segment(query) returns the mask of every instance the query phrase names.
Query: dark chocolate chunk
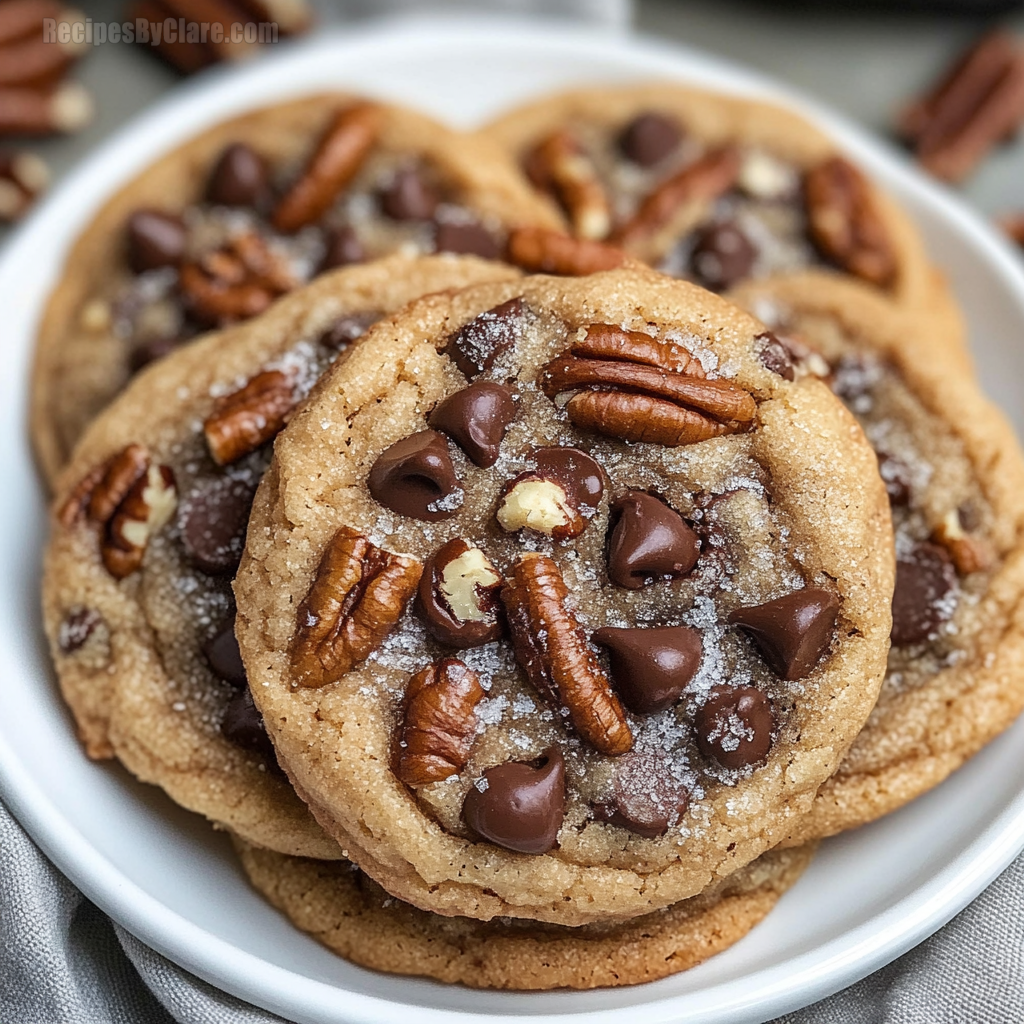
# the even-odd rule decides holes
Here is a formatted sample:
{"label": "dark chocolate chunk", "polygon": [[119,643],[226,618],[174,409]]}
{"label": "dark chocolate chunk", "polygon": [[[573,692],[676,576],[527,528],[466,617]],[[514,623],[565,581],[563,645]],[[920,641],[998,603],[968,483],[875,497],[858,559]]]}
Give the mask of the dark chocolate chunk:
{"label": "dark chocolate chunk", "polygon": [[830,591],[819,588],[806,588],[761,605],[736,609],[729,616],[729,622],[737,625],[752,638],[768,666],[784,680],[797,680],[809,674],[831,643],[840,604],[839,598]]}
{"label": "dark chocolate chunk", "polygon": [[437,406],[429,418],[429,425],[448,434],[475,465],[484,468],[490,467],[497,461],[501,443],[516,414],[515,405],[510,391],[505,386],[485,381],[477,381],[446,399]]}
{"label": "dark chocolate chunk", "polygon": [[[427,559],[418,585],[416,609],[430,633],[443,644],[464,649],[495,641],[503,634],[502,622],[499,616],[499,592],[503,582],[500,575],[478,549],[473,548],[460,538],[453,538]],[[478,575],[487,581],[483,583],[470,581],[459,587],[460,581],[449,581],[455,584],[450,590],[445,585],[444,573],[447,565],[474,550],[479,556],[469,568],[478,570]],[[454,611],[451,602],[457,593],[461,594],[460,611],[469,606],[470,614],[463,619]]]}
{"label": "dark chocolate chunk", "polygon": [[668,759],[660,755],[633,751],[617,758],[611,798],[593,806],[594,819],[626,829],[645,838],[656,838],[665,834],[669,827],[677,823],[688,807],[689,793],[685,785],[673,777]]}
{"label": "dark chocolate chunk", "polygon": [[148,340],[137,345],[132,349],[129,360],[130,373],[135,374],[150,364],[163,358],[178,347],[183,341],[178,337],[163,337]]}
{"label": "dark chocolate chunk", "polygon": [[774,722],[772,709],[768,698],[758,689],[749,686],[733,687],[724,686],[713,689],[706,703],[695,713],[694,720],[697,745],[702,754],[729,769],[740,769],[762,762],[771,750]]}
{"label": "dark chocolate chunk", "polygon": [[136,212],[130,217],[127,227],[128,262],[134,272],[139,273],[164,267],[177,266],[184,256],[186,247],[186,229],[183,221],[180,217],[156,210],[143,209]]}
{"label": "dark chocolate chunk", "polygon": [[426,220],[432,217],[438,205],[438,196],[432,187],[426,182],[418,169],[409,167],[398,170],[389,186],[381,194],[381,208],[388,217],[398,221]]}
{"label": "dark chocolate chunk", "polygon": [[321,272],[335,268],[360,263],[366,259],[367,255],[363,245],[354,229],[347,224],[332,231],[327,237],[325,252],[319,268]]}
{"label": "dark chocolate chunk", "polygon": [[334,322],[318,339],[319,343],[325,347],[338,352],[343,351],[359,338],[384,315],[380,312],[372,310],[344,315]]}
{"label": "dark chocolate chunk", "polygon": [[698,234],[691,257],[691,268],[699,283],[712,291],[720,291],[730,287],[748,276],[757,254],[756,249],[743,232],[734,223],[726,222],[709,226]]}
{"label": "dark chocolate chunk", "polygon": [[503,848],[522,853],[537,855],[546,853],[555,847],[565,811],[565,774],[563,757],[558,747],[550,747],[543,753],[537,766],[521,762],[508,762],[486,770],[481,781],[470,788],[463,804],[463,818],[468,827],[479,836]]}
{"label": "dark chocolate chunk", "polygon": [[211,575],[232,575],[238,566],[244,546],[247,524],[258,481],[233,477],[221,477],[201,484],[184,496],[179,507],[179,522],[182,544],[189,562],[196,568]]}
{"label": "dark chocolate chunk", "polygon": [[524,311],[523,299],[517,297],[478,315],[449,337],[445,351],[462,373],[471,378],[491,368],[498,357],[515,344],[517,332],[517,323]]}
{"label": "dark chocolate chunk", "polygon": [[761,342],[760,358],[763,365],[768,369],[788,381],[793,381],[795,377],[794,363],[789,350],[772,332],[765,332],[755,337],[755,343]]}
{"label": "dark chocolate chunk", "polygon": [[416,433],[390,446],[377,458],[368,476],[368,486],[371,494],[379,503],[398,514],[426,521],[435,521],[451,518],[462,504],[462,493],[452,462],[445,437],[433,429]]}
{"label": "dark chocolate chunk", "polygon": [[683,137],[679,124],[669,116],[653,112],[646,112],[637,116],[625,127],[620,136],[619,143],[620,150],[627,159],[643,167],[649,167],[655,165],[677,149]]}
{"label": "dark chocolate chunk", "polygon": [[639,714],[650,714],[664,710],[675,703],[700,666],[703,650],[700,632],[687,626],[663,626],[630,628],[604,627],[592,634],[591,641],[609,650],[612,683],[617,693],[627,708]]}
{"label": "dark chocolate chunk", "polygon": [[920,543],[909,553],[897,558],[895,587],[892,605],[893,623],[891,636],[893,645],[898,646],[920,643],[933,636],[942,624],[950,619],[955,610],[958,585],[955,567],[945,548],[929,543]]}
{"label": "dark chocolate chunk", "polygon": [[244,749],[252,751],[262,757],[268,766],[276,773],[280,773],[274,749],[266,730],[263,718],[255,705],[249,688],[245,687],[231,699],[226,708],[221,724],[221,733],[226,740]]}
{"label": "dark chocolate chunk", "polygon": [[220,678],[236,687],[247,686],[247,678],[238,643],[235,634],[235,617],[233,613],[217,634],[210,638],[203,646],[203,652],[213,672]]}
{"label": "dark chocolate chunk", "polygon": [[82,648],[99,625],[104,621],[100,613],[93,609],[87,608],[79,608],[68,613],[60,624],[58,636],[58,644],[62,653],[70,654]]}
{"label": "dark chocolate chunk", "polygon": [[501,258],[501,247],[496,239],[483,225],[476,221],[456,222],[445,221],[436,223],[435,236],[435,251],[476,256],[484,259],[495,260]]}
{"label": "dark chocolate chunk", "polygon": [[212,203],[225,206],[257,208],[269,199],[269,170],[265,160],[245,143],[236,143],[227,147],[214,167],[207,186],[207,199]]}
{"label": "dark chocolate chunk", "polygon": [[904,462],[893,456],[880,452],[877,452],[879,472],[883,482],[891,505],[896,506],[905,506],[910,502],[912,481],[909,468]]}
{"label": "dark chocolate chunk", "polygon": [[608,562],[609,576],[613,583],[629,589],[638,589],[659,579],[675,579],[686,575],[696,564],[700,547],[697,535],[678,513],[656,497],[640,491],[629,491],[612,501]]}

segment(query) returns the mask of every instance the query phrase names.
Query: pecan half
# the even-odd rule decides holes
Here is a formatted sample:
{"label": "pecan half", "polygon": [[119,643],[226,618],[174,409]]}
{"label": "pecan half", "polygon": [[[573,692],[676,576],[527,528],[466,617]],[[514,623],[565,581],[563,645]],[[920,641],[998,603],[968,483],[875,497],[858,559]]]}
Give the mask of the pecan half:
{"label": "pecan half", "polygon": [[888,287],[895,277],[897,269],[895,254],[885,226],[873,202],[869,185],[858,169],[841,157],[832,157],[807,172],[804,178],[804,196],[807,209],[810,236],[823,255],[846,271],[880,287]]}
{"label": "pecan half", "polygon": [[570,420],[578,427],[622,439],[678,446],[748,429],[757,409],[751,394],[725,379],[706,379],[703,375],[669,368],[676,365],[693,366],[675,346],[606,325],[591,325],[584,340],[575,342],[568,352],[546,364],[541,371],[540,386],[550,398],[568,391],[577,391],[565,406]]}
{"label": "pecan half", "polygon": [[346,108],[338,114],[322,138],[302,173],[278,203],[272,218],[274,227],[281,232],[292,233],[316,221],[327,211],[340,191],[355,177],[376,141],[381,127],[382,110],[374,104],[363,102]]}
{"label": "pecan half", "polygon": [[569,215],[574,234],[582,239],[597,240],[607,237],[611,229],[612,215],[610,202],[592,161],[570,132],[563,128],[555,131],[541,141],[527,158],[527,165],[531,179],[543,188],[553,191]]}
{"label": "pecan half", "polygon": [[555,562],[546,556],[530,552],[520,559],[502,590],[515,656],[534,688],[550,703],[567,709],[571,722],[581,737],[601,753],[612,756],[625,753],[632,748],[633,738],[625,714],[580,625],[569,608],[567,587]]}
{"label": "pecan half", "polygon": [[599,242],[575,238],[551,229],[527,227],[513,229],[509,236],[507,252],[507,261],[528,271],[568,276],[583,276],[620,267],[627,257],[619,248]]}
{"label": "pecan half", "polygon": [[316,688],[336,681],[370,655],[392,630],[415,591],[422,571],[422,564],[414,558],[385,551],[354,529],[343,526],[334,535],[323,555],[311,588],[298,610],[298,626],[291,653],[292,668],[298,685]]}
{"label": "pecan half", "polygon": [[727,146],[704,155],[658,185],[642,202],[633,217],[614,233],[613,240],[625,249],[629,249],[643,242],[668,223],[684,205],[693,202],[712,202],[730,190],[737,182],[741,167],[740,153],[735,147]]}
{"label": "pecan half", "polygon": [[283,427],[295,404],[292,378],[277,369],[256,374],[243,388],[218,400],[214,410],[204,423],[204,432],[209,450],[214,460],[220,465],[228,465],[256,450],[274,437]]}
{"label": "pecan half", "polygon": [[402,782],[414,787],[444,780],[461,771],[467,762],[477,729],[476,706],[485,694],[476,672],[455,658],[443,658],[411,677],[405,693],[403,720],[399,736],[399,746],[395,773]]}

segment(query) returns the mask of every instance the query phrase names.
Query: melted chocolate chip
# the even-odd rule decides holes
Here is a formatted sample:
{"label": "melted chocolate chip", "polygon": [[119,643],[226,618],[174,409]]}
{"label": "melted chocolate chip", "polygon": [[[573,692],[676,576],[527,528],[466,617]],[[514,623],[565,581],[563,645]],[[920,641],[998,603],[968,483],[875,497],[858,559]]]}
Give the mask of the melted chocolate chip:
{"label": "melted chocolate chip", "polygon": [[398,221],[425,220],[432,218],[439,201],[435,191],[424,179],[418,169],[406,167],[399,170],[391,183],[381,194],[381,208],[388,217]]}
{"label": "melted chocolate chip", "polygon": [[501,247],[492,234],[481,224],[474,221],[457,223],[449,222],[438,222],[435,231],[435,248],[437,252],[446,252],[455,254],[474,255],[484,259],[495,260],[501,258]]}
{"label": "melted chocolate chip", "polygon": [[[478,552],[460,538],[453,538],[427,559],[418,585],[416,609],[428,630],[441,643],[463,649],[482,645],[499,639],[503,632],[502,623],[499,617],[499,593],[503,581],[487,560],[480,558],[466,568],[489,580],[486,585],[470,582],[463,589],[474,606],[471,610],[473,617],[461,618],[454,612],[449,596],[446,592],[445,569],[453,562],[472,551]],[[452,581],[457,589],[460,581]]]}
{"label": "melted chocolate chip", "polygon": [[600,465],[590,456],[576,448],[555,446],[537,449],[534,454],[537,475],[558,483],[562,488],[570,505],[588,519],[592,517],[600,503],[604,488],[604,473]]}
{"label": "melted chocolate chip", "polygon": [[179,522],[182,544],[190,564],[204,572],[213,575],[233,574],[238,566],[244,546],[246,529],[257,482],[233,477],[220,477],[196,487],[182,499],[179,510]]}
{"label": "melted chocolate chip", "polygon": [[139,372],[150,364],[163,358],[181,345],[183,339],[176,337],[162,337],[148,340],[137,345],[131,352],[129,359],[129,367],[132,374]]}
{"label": "melted chocolate chip", "polygon": [[726,222],[713,225],[703,230],[697,237],[691,257],[691,266],[696,279],[709,290],[718,291],[728,288],[748,276],[758,253],[750,241],[734,223]]}
{"label": "melted chocolate chip", "polygon": [[682,132],[677,122],[666,115],[652,112],[647,112],[636,117],[625,127],[620,136],[619,143],[620,150],[627,159],[643,167],[649,167],[655,165],[677,149],[682,139]]}
{"label": "melted chocolate chip", "polygon": [[892,644],[902,646],[923,642],[936,633],[939,627],[952,617],[958,585],[955,567],[945,549],[930,543],[920,543],[908,554],[897,558],[895,587],[892,605],[893,622],[892,631]]}
{"label": "melted chocolate chip", "polygon": [[247,686],[247,678],[238,643],[235,634],[235,618],[233,614],[224,624],[219,632],[207,641],[203,647],[203,652],[212,670],[218,677],[236,687]]}
{"label": "melted chocolate chip", "polygon": [[207,186],[207,199],[212,203],[225,206],[258,207],[269,198],[269,169],[264,159],[246,144],[236,143],[227,147],[214,167]]}
{"label": "melted chocolate chip", "polygon": [[481,781],[469,790],[463,805],[463,819],[471,830],[488,841],[509,850],[534,855],[544,854],[554,848],[565,814],[565,773],[563,756],[557,747],[550,747],[543,754],[537,767],[521,762],[508,762],[486,770]]}
{"label": "melted chocolate chip", "polygon": [[737,625],[752,638],[769,667],[784,680],[797,680],[809,674],[831,643],[840,604],[838,597],[830,591],[818,588],[806,588],[761,605],[737,609],[729,615],[729,622]]}
{"label": "melted chocolate chip", "polygon": [[356,232],[351,226],[346,225],[332,231],[326,241],[325,253],[319,268],[321,272],[335,268],[360,263],[366,259],[366,251]]}
{"label": "melted chocolate chip", "polygon": [[499,356],[513,346],[516,340],[518,320],[523,316],[524,304],[522,298],[514,298],[480,314],[449,337],[445,351],[463,374],[470,378],[490,369]]}
{"label": "melted chocolate chip", "polygon": [[902,461],[895,457],[884,453],[878,453],[878,460],[879,472],[883,482],[891,505],[896,506],[905,506],[910,502],[912,481],[909,467]]}
{"label": "melted chocolate chip", "polygon": [[689,793],[685,785],[674,778],[667,759],[657,754],[638,753],[634,751],[616,759],[613,791],[610,800],[593,805],[594,819],[626,829],[645,838],[656,838],[665,834],[669,827],[679,821],[689,805]]}
{"label": "melted chocolate chip", "polygon": [[70,654],[82,648],[96,629],[104,621],[99,612],[88,608],[79,608],[67,614],[59,627],[58,638],[58,644],[62,653]]}
{"label": "melted chocolate chip", "polygon": [[339,318],[319,337],[318,342],[326,348],[339,352],[343,351],[359,338],[384,315],[380,311],[367,311],[348,314]]}
{"label": "melted chocolate chip", "polygon": [[786,346],[772,332],[765,332],[755,337],[754,342],[761,342],[760,358],[762,363],[767,369],[788,381],[795,381],[795,370],[792,357]]}
{"label": "melted chocolate chip", "polygon": [[263,718],[254,703],[250,690],[246,687],[233,697],[227,706],[221,724],[221,733],[226,740],[244,749],[252,751],[261,756],[271,769],[280,772],[273,746],[266,730]]}
{"label": "melted chocolate chip", "polygon": [[131,216],[128,222],[128,262],[134,273],[142,273],[146,271],[179,264],[184,255],[186,246],[186,228],[180,217],[155,210],[139,210]]}
{"label": "melted chocolate chip", "polygon": [[727,769],[740,769],[759,763],[767,757],[772,745],[773,715],[769,700],[762,692],[753,687],[723,687],[713,689],[705,704],[695,713],[694,720],[697,746],[703,755],[716,761]]}
{"label": "melted chocolate chip", "polygon": [[444,436],[434,430],[423,430],[389,446],[376,460],[368,475],[368,485],[371,495],[382,505],[398,514],[426,521],[436,521],[451,518],[462,504],[462,495]]}
{"label": "melted chocolate chip", "polygon": [[501,443],[516,414],[512,393],[506,387],[490,382],[478,381],[459,391],[438,405],[429,418],[429,425],[448,434],[459,446],[473,463],[482,468],[490,467],[497,461]]}
{"label": "melted chocolate chip", "polygon": [[630,628],[602,627],[591,636],[593,642],[609,650],[612,682],[616,691],[627,708],[639,714],[649,714],[662,711],[676,703],[699,667],[703,652],[701,637],[697,630],[684,626]]}
{"label": "melted chocolate chip", "polygon": [[680,578],[692,570],[698,559],[699,543],[697,535],[679,514],[657,498],[640,491],[629,491],[614,500],[611,506],[612,527],[609,536],[608,573],[613,583],[629,589],[638,589],[656,580]]}

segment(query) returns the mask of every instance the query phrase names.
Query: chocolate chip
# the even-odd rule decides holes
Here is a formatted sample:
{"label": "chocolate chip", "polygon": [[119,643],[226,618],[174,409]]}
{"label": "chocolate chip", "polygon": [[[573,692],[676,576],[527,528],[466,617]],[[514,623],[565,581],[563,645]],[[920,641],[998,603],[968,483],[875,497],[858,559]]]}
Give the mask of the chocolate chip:
{"label": "chocolate chip", "polygon": [[818,588],[806,588],[761,605],[737,609],[729,615],[729,622],[737,625],[752,638],[769,667],[784,680],[797,680],[809,674],[831,643],[840,604],[839,598],[830,591]]}
{"label": "chocolate chip", "polygon": [[657,498],[640,491],[629,491],[612,501],[608,562],[609,579],[620,587],[638,589],[656,580],[680,578],[692,570],[698,558],[699,542],[697,535],[678,513]]}
{"label": "chocolate chip", "polygon": [[164,337],[149,340],[137,345],[131,352],[129,359],[130,373],[135,374],[153,362],[160,360],[180,346],[183,339],[176,337]]}
{"label": "chocolate chip", "polygon": [[484,259],[495,260],[501,258],[501,247],[492,234],[480,223],[473,221],[460,223],[446,222],[437,222],[435,233],[435,251],[476,256]]}
{"label": "chocolate chip", "polygon": [[892,605],[893,622],[891,639],[895,647],[923,642],[933,635],[943,623],[950,619],[955,609],[958,584],[955,567],[945,549],[930,543],[919,543],[910,553],[897,558],[895,588]]}
{"label": "chocolate chip", "polygon": [[207,187],[207,199],[214,204],[228,206],[258,207],[269,198],[269,171],[265,160],[245,143],[236,143],[227,147],[212,170]]}
{"label": "chocolate chip", "polygon": [[891,505],[896,506],[905,506],[910,502],[912,482],[909,468],[904,462],[893,456],[877,452],[879,472],[883,482]]}
{"label": "chocolate chip", "polygon": [[398,514],[426,521],[437,521],[452,517],[461,505],[463,496],[449,453],[446,438],[435,430],[425,430],[416,433],[390,446],[377,458],[368,476],[368,485],[371,495],[382,505]]}
{"label": "chocolate chip", "polygon": [[233,574],[238,566],[244,546],[247,525],[257,482],[235,477],[221,477],[200,485],[185,495],[180,504],[179,517],[182,544],[187,558],[194,567],[212,575]]}
{"label": "chocolate chip", "polygon": [[764,332],[754,338],[755,343],[761,342],[760,358],[762,363],[767,369],[788,381],[795,381],[795,371],[793,361],[789,351],[783,343],[771,332]]}
{"label": "chocolate chip", "polygon": [[252,751],[261,756],[268,765],[277,770],[277,761],[274,749],[266,730],[263,718],[254,703],[250,690],[246,687],[233,697],[227,706],[221,724],[221,733],[226,740],[244,749]]}
{"label": "chocolate chip", "polygon": [[351,226],[346,225],[332,231],[327,238],[325,253],[319,268],[320,272],[339,267],[360,263],[366,259],[366,251],[356,232]]}
{"label": "chocolate chip", "polygon": [[491,368],[498,357],[513,346],[516,340],[518,322],[525,310],[522,298],[514,298],[477,316],[449,337],[445,351],[464,375],[471,378]]}
{"label": "chocolate chip", "polygon": [[477,381],[452,395],[435,408],[428,421],[430,426],[446,433],[455,441],[473,463],[482,468],[488,468],[497,461],[501,443],[516,414],[512,393],[505,387],[491,382]]}
{"label": "chocolate chip", "polygon": [[501,577],[479,549],[473,548],[460,538],[453,538],[427,559],[418,585],[416,609],[430,633],[442,643],[459,648],[470,648],[498,640],[503,631],[499,613],[499,592],[503,582]]}
{"label": "chocolate chip", "polygon": [[702,754],[729,769],[739,769],[762,762],[767,756],[772,746],[773,716],[770,700],[760,691],[751,686],[731,687],[714,688],[705,704],[695,713],[694,720],[697,745]]}
{"label": "chocolate chip", "polygon": [[156,210],[138,210],[128,220],[128,261],[132,270],[136,273],[179,264],[184,256],[186,245],[186,230],[183,220],[179,217]]}
{"label": "chocolate chip", "polygon": [[68,613],[61,623],[58,633],[58,645],[62,653],[70,654],[82,648],[96,629],[104,621],[99,612],[89,608],[80,608]]}
{"label": "chocolate chip", "polygon": [[609,650],[612,682],[623,703],[631,710],[639,714],[652,714],[666,709],[675,703],[700,666],[703,650],[700,632],[687,626],[663,626],[630,628],[602,627],[591,636],[593,642]]}
{"label": "chocolate chip", "polygon": [[667,758],[657,754],[640,753],[634,751],[616,759],[612,794],[610,799],[593,805],[594,819],[626,829],[645,838],[656,838],[665,834],[669,827],[677,823],[688,807],[689,793],[685,785],[674,778]]}
{"label": "chocolate chip", "polygon": [[682,139],[682,132],[677,122],[666,115],[647,111],[637,116],[625,127],[620,136],[619,143],[620,150],[627,159],[643,167],[649,167],[655,165],[677,149]]}
{"label": "chocolate chip", "polygon": [[339,352],[343,351],[359,338],[382,317],[383,313],[373,310],[344,315],[337,320],[319,337],[318,342],[326,348]]}
{"label": "chocolate chip", "polygon": [[599,505],[604,489],[604,473],[600,465],[590,456],[576,448],[555,446],[537,449],[534,454],[537,474],[546,479],[554,480],[562,487],[570,504],[587,518],[591,517]]}
{"label": "chocolate chip", "polygon": [[841,357],[834,365],[831,386],[833,393],[848,402],[853,402],[868,395],[880,380],[881,368],[877,359],[862,353],[851,353]]}
{"label": "chocolate chip", "polygon": [[423,178],[420,172],[414,168],[402,168],[396,173],[392,182],[381,194],[381,206],[384,213],[390,218],[401,221],[418,220],[426,220],[432,217],[438,205],[438,198],[436,192]]}
{"label": "chocolate chip", "polygon": [[720,291],[730,287],[749,275],[757,253],[751,242],[735,224],[726,222],[713,225],[703,230],[697,237],[691,257],[691,267],[698,282],[712,291]]}
{"label": "chocolate chip", "polygon": [[203,652],[212,670],[218,677],[236,687],[247,686],[247,677],[235,633],[235,615],[232,615],[224,624],[218,633],[208,640],[203,646]]}
{"label": "chocolate chip", "polygon": [[508,762],[486,770],[481,781],[471,787],[465,799],[462,812],[465,823],[479,836],[505,849],[533,855],[543,854],[554,848],[565,814],[565,779],[564,760],[558,747],[549,747],[542,755],[538,766],[520,762]]}

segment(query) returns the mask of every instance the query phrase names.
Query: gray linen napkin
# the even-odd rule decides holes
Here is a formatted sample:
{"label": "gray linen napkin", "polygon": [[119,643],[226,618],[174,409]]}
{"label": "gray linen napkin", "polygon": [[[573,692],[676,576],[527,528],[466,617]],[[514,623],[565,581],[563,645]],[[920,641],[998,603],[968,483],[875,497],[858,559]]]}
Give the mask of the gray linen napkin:
{"label": "gray linen napkin", "polygon": [[[13,1024],[282,1024],[281,1018],[223,993],[168,961],[104,916],[46,859],[2,804],[0,806],[0,1022]],[[1020,1024],[1024,1015],[1024,855],[951,923],[905,956],[840,994],[780,1019],[774,1024]]]}

